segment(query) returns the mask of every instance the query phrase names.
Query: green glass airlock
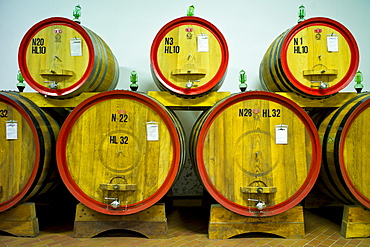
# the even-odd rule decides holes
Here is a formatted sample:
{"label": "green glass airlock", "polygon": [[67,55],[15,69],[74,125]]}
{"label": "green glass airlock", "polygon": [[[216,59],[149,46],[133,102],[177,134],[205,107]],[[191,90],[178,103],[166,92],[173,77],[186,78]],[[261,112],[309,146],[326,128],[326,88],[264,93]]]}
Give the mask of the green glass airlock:
{"label": "green glass airlock", "polygon": [[245,83],[247,79],[246,78],[246,72],[243,70],[242,69],[239,73],[239,82],[240,80],[239,88],[241,92],[244,92],[247,88],[247,84]]}

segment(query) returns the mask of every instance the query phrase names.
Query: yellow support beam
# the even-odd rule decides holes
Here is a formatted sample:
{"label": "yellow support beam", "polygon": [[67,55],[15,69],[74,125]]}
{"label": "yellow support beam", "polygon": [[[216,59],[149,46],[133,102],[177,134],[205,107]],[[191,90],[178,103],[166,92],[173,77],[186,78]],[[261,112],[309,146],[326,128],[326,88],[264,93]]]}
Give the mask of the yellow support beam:
{"label": "yellow support beam", "polygon": [[193,96],[195,98],[191,98],[192,96],[186,96],[189,98],[182,98],[165,91],[148,91],[148,95],[154,98],[159,101],[167,107],[174,109],[187,110],[195,110],[207,108],[211,107],[219,101],[224,98],[230,95],[230,92],[211,92],[208,94],[201,97],[197,96]]}
{"label": "yellow support beam", "polygon": [[85,100],[94,95],[99,94],[96,92],[86,92],[82,93],[79,95],[72,98],[66,99],[60,99],[51,97],[47,97],[39,93],[30,93],[26,92],[28,93],[20,93],[20,95],[25,97],[29,99],[34,102],[37,106],[42,107],[59,107],[66,108],[75,107]]}
{"label": "yellow support beam", "polygon": [[[232,94],[229,92],[211,92],[208,94],[201,97],[198,96],[185,98],[180,97],[165,91],[149,91],[148,95],[159,101],[167,107],[177,110],[202,110],[211,107],[221,100]],[[290,92],[277,92],[275,93],[290,99],[302,107],[311,107],[315,108],[320,107],[341,107],[346,102],[354,97],[356,97],[358,94],[354,92],[346,92],[338,93],[330,97],[321,99],[314,99],[306,98]],[[66,108],[75,107],[85,100],[94,95],[98,94],[98,92],[85,92],[72,98],[66,99],[60,99],[51,97],[47,97],[39,93],[32,93],[29,92],[25,93],[19,93],[23,96],[29,99],[40,107],[61,107]]]}

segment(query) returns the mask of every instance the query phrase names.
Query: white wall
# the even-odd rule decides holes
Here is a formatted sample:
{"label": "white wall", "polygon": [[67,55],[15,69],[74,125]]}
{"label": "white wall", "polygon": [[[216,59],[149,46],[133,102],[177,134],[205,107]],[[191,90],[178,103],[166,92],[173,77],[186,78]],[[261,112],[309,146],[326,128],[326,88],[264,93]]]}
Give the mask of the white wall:
{"label": "white wall", "polygon": [[[0,0],[0,31],[1,37],[0,54],[0,90],[16,90],[18,66],[17,58],[18,48],[23,36],[33,25],[42,20],[51,17],[62,17],[73,18],[72,13],[76,4],[80,4],[82,8],[81,24],[90,29],[103,38],[112,50],[118,60],[121,73],[117,89],[128,89],[130,84],[129,77],[132,70],[137,70],[139,77],[139,90],[144,92],[158,90],[153,82],[150,70],[150,47],[157,32],[167,23],[174,19],[185,15],[189,6],[193,4],[195,8],[195,16],[203,18],[215,25],[223,34],[228,44],[230,56],[227,75],[220,91],[238,92],[238,80],[239,70],[244,69],[247,73],[249,90],[261,89],[259,81],[259,65],[264,54],[274,39],[284,31],[294,26],[297,22],[298,7],[302,4],[306,6],[307,18],[314,17],[327,17],[340,22],[349,29],[357,41],[360,51],[360,64],[359,69],[363,72],[365,89],[370,91],[370,74],[368,70],[370,66],[370,48],[369,44],[370,36],[370,0],[303,0],[299,1],[289,0],[192,0],[109,0],[105,1],[91,0],[39,0],[35,1],[23,0]],[[186,168],[173,189],[175,195],[198,195],[202,193],[202,189],[188,161]],[[199,112],[177,112],[188,134]],[[353,91],[353,83],[342,91]],[[25,91],[31,92],[34,90],[27,86]]]}
{"label": "white wall", "polygon": [[[130,72],[135,69],[138,73],[140,86],[139,90],[144,92],[157,89],[153,82],[150,70],[150,47],[155,36],[162,26],[174,19],[186,15],[187,7],[193,4],[195,8],[195,15],[211,22],[222,32],[228,44],[230,56],[227,75],[223,85],[219,91],[225,91],[238,92],[238,72],[243,68],[247,73],[248,79],[247,84],[251,90],[261,89],[258,74],[260,62],[267,48],[278,35],[297,23],[298,8],[301,4],[305,5],[307,14],[306,18],[315,17],[327,17],[338,21],[348,28],[357,40],[360,51],[360,64],[359,69],[363,72],[365,91],[370,89],[366,82],[370,76],[367,70],[370,66],[370,49],[369,45],[370,33],[370,0],[303,0],[299,1],[289,0],[198,0],[109,0],[105,1],[91,0],[40,0],[36,1],[22,0],[0,0],[0,30],[2,41],[0,48],[0,89],[15,89],[18,66],[17,58],[18,48],[22,38],[29,28],[38,22],[49,17],[62,17],[73,18],[72,13],[76,4],[80,4],[82,8],[82,24],[101,36],[110,47],[117,58],[121,69],[120,80],[117,89],[128,89]],[[343,91],[353,91],[352,83]],[[34,91],[28,86],[25,91]]]}

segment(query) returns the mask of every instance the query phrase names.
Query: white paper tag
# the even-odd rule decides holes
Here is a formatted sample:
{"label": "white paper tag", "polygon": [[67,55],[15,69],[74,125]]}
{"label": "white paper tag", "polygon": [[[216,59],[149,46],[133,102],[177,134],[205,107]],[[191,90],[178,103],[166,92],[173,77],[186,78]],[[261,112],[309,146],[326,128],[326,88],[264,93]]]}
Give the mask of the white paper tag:
{"label": "white paper tag", "polygon": [[334,34],[332,35],[327,35],[327,46],[328,52],[338,52],[339,48],[338,50],[338,36]]}
{"label": "white paper tag", "polygon": [[6,138],[7,140],[11,140],[18,139],[17,136],[17,122],[12,121],[10,122],[6,122]]}
{"label": "white paper tag", "polygon": [[82,43],[81,39],[77,38],[74,38],[70,39],[70,55],[73,56],[82,56]]}
{"label": "white paper tag", "polygon": [[147,130],[147,141],[159,141],[159,136],[158,123],[154,122],[147,122],[146,128]]}
{"label": "white paper tag", "polygon": [[209,52],[208,37],[207,35],[203,35],[203,34],[198,36],[198,52]]}
{"label": "white paper tag", "polygon": [[276,125],[275,128],[276,140],[275,138],[276,144],[288,144],[288,126],[286,125],[282,125],[282,124],[280,125]]}

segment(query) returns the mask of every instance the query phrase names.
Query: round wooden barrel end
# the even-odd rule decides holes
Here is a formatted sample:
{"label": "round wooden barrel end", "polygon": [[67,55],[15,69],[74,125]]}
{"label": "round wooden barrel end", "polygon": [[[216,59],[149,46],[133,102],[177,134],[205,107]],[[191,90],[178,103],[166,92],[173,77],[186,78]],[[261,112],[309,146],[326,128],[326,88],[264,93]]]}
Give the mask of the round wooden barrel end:
{"label": "round wooden barrel end", "polygon": [[[231,95],[218,103],[202,115],[194,126],[190,142],[192,146],[190,151],[202,182],[213,198],[226,208],[241,215],[259,217],[272,216],[283,212],[293,207],[306,197],[312,188],[318,176],[320,168],[321,152],[320,140],[315,126],[308,114],[294,102],[282,96],[268,92],[255,91]],[[257,205],[264,205],[259,209]]]}
{"label": "round wooden barrel end", "polygon": [[[151,97],[141,93],[122,90],[116,90],[100,93],[89,98],[76,107],[66,120],[61,130],[57,144],[57,163],[63,182],[70,191],[81,203],[94,210],[105,214],[116,215],[124,215],[136,213],[148,208],[160,200],[169,191],[177,176],[178,172],[184,161],[184,133],[178,119],[173,113]],[[89,127],[84,127],[86,123],[91,123]],[[95,115],[99,113],[99,118]]]}
{"label": "round wooden barrel end", "polygon": [[328,18],[318,17],[308,19],[300,23],[283,33],[275,39],[266,52],[260,66],[260,76],[262,84],[271,91],[295,92],[305,97],[312,98],[323,98],[331,96],[337,93],[349,85],[358,69],[359,61],[359,50],[355,39],[349,30],[340,23]]}
{"label": "round wooden barrel end", "polygon": [[228,47],[225,39],[221,32],[211,23],[199,17],[188,16],[175,19],[163,26],[159,31],[155,37],[152,44],[150,54],[151,68],[154,81],[160,90],[170,91],[180,96],[200,96],[212,91],[217,91],[222,85],[227,68],[229,57]]}
{"label": "round wooden barrel end", "polygon": [[109,47],[97,34],[69,19],[60,17],[53,17],[41,21],[37,23],[29,29],[22,39],[18,52],[18,62],[20,70],[25,80],[33,89],[42,94],[53,97],[60,98],[70,98],[78,95],[84,92],[98,92],[110,90],[117,85],[119,70],[117,61]]}

